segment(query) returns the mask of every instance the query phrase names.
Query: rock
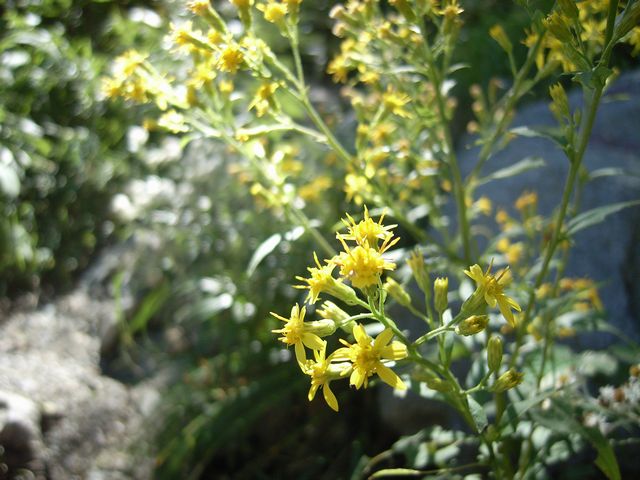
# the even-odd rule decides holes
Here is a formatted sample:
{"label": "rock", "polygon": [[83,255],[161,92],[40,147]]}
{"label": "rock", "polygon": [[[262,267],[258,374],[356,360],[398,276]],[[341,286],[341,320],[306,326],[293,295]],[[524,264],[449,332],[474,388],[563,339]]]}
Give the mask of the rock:
{"label": "rock", "polygon": [[9,478],[13,478],[17,469],[32,473],[35,478],[47,478],[64,480],[72,478],[116,478],[141,479],[150,478],[153,464],[152,453],[141,448],[149,438],[147,420],[159,401],[158,386],[151,383],[129,386],[102,374],[100,367],[104,325],[115,322],[114,305],[108,298],[100,299],[89,294],[86,288],[81,287],[68,295],[40,308],[30,308],[14,313],[0,325],[0,443],[6,450],[4,457],[9,469]]}
{"label": "rock", "polygon": [[37,404],[28,398],[5,391],[0,390],[0,444],[4,451],[0,458],[8,467],[7,475],[10,477],[22,469],[33,472],[35,478],[44,479],[44,466],[43,459],[40,454],[42,450],[42,441],[40,427],[40,413]]}

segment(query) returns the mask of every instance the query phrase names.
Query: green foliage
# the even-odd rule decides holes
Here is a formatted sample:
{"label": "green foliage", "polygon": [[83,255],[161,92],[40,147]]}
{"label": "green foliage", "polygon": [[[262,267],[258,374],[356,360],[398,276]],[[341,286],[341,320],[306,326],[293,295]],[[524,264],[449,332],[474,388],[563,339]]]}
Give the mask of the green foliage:
{"label": "green foliage", "polygon": [[[49,1],[4,8],[0,25],[0,78],[0,116],[2,123],[0,130],[0,292],[16,292],[45,284],[45,290],[66,288],[89,261],[93,253],[120,227],[111,221],[110,206],[113,195],[120,190],[126,180],[140,170],[136,157],[127,150],[125,130],[137,120],[122,108],[102,99],[99,76],[105,66],[105,45],[100,44],[101,32],[109,30],[104,17],[93,16],[97,12],[107,13],[108,5],[89,2]],[[88,31],[77,31],[79,24]]]}

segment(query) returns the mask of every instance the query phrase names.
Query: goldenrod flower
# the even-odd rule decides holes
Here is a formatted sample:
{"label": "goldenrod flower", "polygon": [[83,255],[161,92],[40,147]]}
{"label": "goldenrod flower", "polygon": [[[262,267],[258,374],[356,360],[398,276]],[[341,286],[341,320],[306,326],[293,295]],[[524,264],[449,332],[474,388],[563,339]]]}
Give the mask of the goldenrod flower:
{"label": "goldenrod flower", "polygon": [[382,96],[382,101],[386,110],[398,116],[406,118],[411,118],[412,115],[406,110],[403,107],[411,100],[409,96],[405,94],[399,93],[395,91],[389,86],[386,91]]}
{"label": "goldenrod flower", "polygon": [[318,300],[319,294],[325,292],[350,304],[354,304],[357,298],[355,292],[349,287],[343,284],[342,281],[333,277],[332,273],[335,268],[335,263],[329,262],[322,267],[315,252],[314,253],[314,259],[317,267],[308,267],[307,269],[311,274],[310,278],[304,278],[297,275],[296,279],[307,283],[307,285],[299,285],[295,288],[309,289],[309,293],[307,299],[310,304],[314,304]]}
{"label": "goldenrod flower", "polygon": [[264,15],[265,20],[272,23],[277,23],[281,21],[286,15],[288,10],[286,4],[278,2],[274,0],[268,0],[268,4],[261,4],[257,6],[258,10],[262,11]]}
{"label": "goldenrod flower", "polygon": [[279,85],[274,82],[264,82],[258,89],[252,101],[249,105],[249,110],[255,109],[258,117],[262,117],[269,109],[270,107],[274,106],[274,101],[273,96]]}
{"label": "goldenrod flower", "polygon": [[339,410],[338,403],[336,398],[330,387],[330,382],[335,379],[338,379],[347,374],[351,367],[350,365],[345,363],[339,364],[331,364],[332,357],[326,358],[326,343],[324,343],[321,349],[314,350],[314,357],[315,361],[307,360],[301,367],[304,373],[311,377],[311,386],[308,395],[308,400],[312,402],[318,389],[322,388],[324,398],[327,404],[336,412]]}
{"label": "goldenrod flower", "polygon": [[517,325],[513,314],[511,310],[513,308],[520,313],[521,309],[517,302],[504,293],[504,289],[508,284],[510,278],[507,270],[505,270],[497,277],[490,273],[491,264],[485,273],[478,264],[471,266],[469,270],[465,270],[464,273],[476,282],[477,289],[473,296],[483,297],[486,304],[493,308],[497,306],[504,317],[513,328]]}
{"label": "goldenrod flower", "polygon": [[341,339],[340,341],[346,346],[335,351],[332,355],[333,360],[348,360],[352,362],[353,368],[350,378],[350,384],[357,388],[368,387],[368,378],[376,374],[386,383],[394,388],[403,390],[407,387],[398,376],[388,367],[383,364],[383,360],[397,361],[408,357],[407,349],[405,345],[397,341],[390,342],[393,336],[392,330],[387,328],[376,337],[375,341],[367,335],[364,328],[360,323],[353,327],[353,333],[356,343],[352,345]]}
{"label": "goldenrod flower", "polygon": [[340,267],[340,274],[345,278],[349,279],[354,287],[362,289],[377,284],[380,277],[384,270],[395,270],[395,264],[384,260],[380,252],[372,247],[358,245],[353,250],[348,247],[342,238],[338,237],[342,243],[345,251],[332,259],[332,262]]}
{"label": "goldenrod flower", "polygon": [[[386,240],[393,235],[390,231],[398,225],[390,225],[386,226],[382,224],[384,217],[384,212],[376,223],[370,216],[366,205],[364,208],[364,219],[358,223],[347,213],[347,220],[342,220],[349,232],[348,234],[341,234],[338,236],[344,240],[354,240],[358,245],[378,248],[378,240]],[[393,243],[397,242],[400,239],[396,239]],[[387,248],[392,245],[388,245]]]}
{"label": "goldenrod flower", "polygon": [[221,71],[225,71],[231,73],[236,73],[243,63],[244,59],[243,53],[237,46],[233,45],[227,45],[221,52],[217,62],[217,66]]}
{"label": "goldenrod flower", "polygon": [[315,324],[318,322],[305,323],[304,318],[306,311],[305,307],[300,308],[298,304],[292,306],[290,317],[287,319],[271,311],[271,315],[285,322],[285,326],[281,329],[272,330],[272,333],[281,333],[283,336],[278,338],[288,346],[294,345],[297,362],[302,366],[306,361],[306,356],[304,346],[314,350],[319,350],[324,348],[325,343],[313,330],[319,330]]}
{"label": "goldenrod flower", "polygon": [[333,81],[337,83],[342,83],[346,82],[348,74],[350,69],[347,64],[348,58],[343,54],[339,54],[334,57],[327,67],[327,73],[332,75]]}

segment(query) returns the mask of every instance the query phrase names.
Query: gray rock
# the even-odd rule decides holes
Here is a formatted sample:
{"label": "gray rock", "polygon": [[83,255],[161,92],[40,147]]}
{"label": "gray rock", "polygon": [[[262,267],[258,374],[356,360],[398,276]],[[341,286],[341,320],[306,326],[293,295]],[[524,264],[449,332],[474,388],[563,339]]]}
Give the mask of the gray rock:
{"label": "gray rock", "polygon": [[114,322],[114,306],[111,300],[91,297],[83,287],[39,309],[28,309],[16,313],[0,324],[0,442],[6,448],[5,459],[11,471],[21,468],[31,472],[37,477],[46,470],[47,478],[55,479],[86,478],[119,478],[138,479],[149,478],[152,470],[152,455],[140,447],[149,438],[147,420],[159,398],[156,386],[151,383],[130,387],[102,374],[100,367],[103,325]]}

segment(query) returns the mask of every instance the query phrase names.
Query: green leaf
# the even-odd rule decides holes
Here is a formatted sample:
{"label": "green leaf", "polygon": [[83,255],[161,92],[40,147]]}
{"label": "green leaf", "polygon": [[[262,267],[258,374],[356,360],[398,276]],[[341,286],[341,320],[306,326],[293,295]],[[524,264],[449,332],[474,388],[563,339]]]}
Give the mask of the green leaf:
{"label": "green leaf", "polygon": [[533,128],[525,126],[512,128],[509,132],[519,136],[531,138],[546,138],[556,143],[563,148],[565,147],[565,140],[561,130],[556,127],[541,127]]}
{"label": "green leaf", "polygon": [[620,211],[631,206],[640,205],[640,200],[633,200],[635,201],[630,201],[618,203],[596,208],[582,213],[573,218],[568,224],[568,234],[571,235],[586,228],[597,224],[605,220],[607,216]]}
{"label": "green leaf", "polygon": [[487,427],[488,423],[486,412],[485,412],[483,407],[471,396],[467,396],[467,399],[471,414],[476,425],[478,432],[481,432]]}
{"label": "green leaf", "polygon": [[477,180],[477,184],[480,185],[487,183],[494,180],[508,178],[533,169],[540,168],[546,165],[544,159],[537,157],[528,157],[514,164],[494,172]]}
{"label": "green leaf", "polygon": [[418,470],[403,468],[395,468],[391,469],[386,469],[380,470],[374,473],[367,478],[371,479],[388,477],[409,476],[423,476],[425,472]]}
{"label": "green leaf", "polygon": [[254,273],[259,264],[279,245],[283,238],[281,234],[277,233],[272,235],[260,244],[254,253],[251,259],[247,268],[247,275],[250,276]]}
{"label": "green leaf", "polygon": [[583,427],[584,435],[592,445],[596,449],[598,453],[595,463],[610,480],[620,480],[621,476],[619,466],[612,446],[606,438],[602,434],[599,429]]}
{"label": "green leaf", "polygon": [[170,292],[170,288],[168,283],[166,283],[154,290],[146,296],[127,326],[128,334],[132,336],[139,331],[145,329],[149,321],[155,313],[159,311],[166,301]]}

